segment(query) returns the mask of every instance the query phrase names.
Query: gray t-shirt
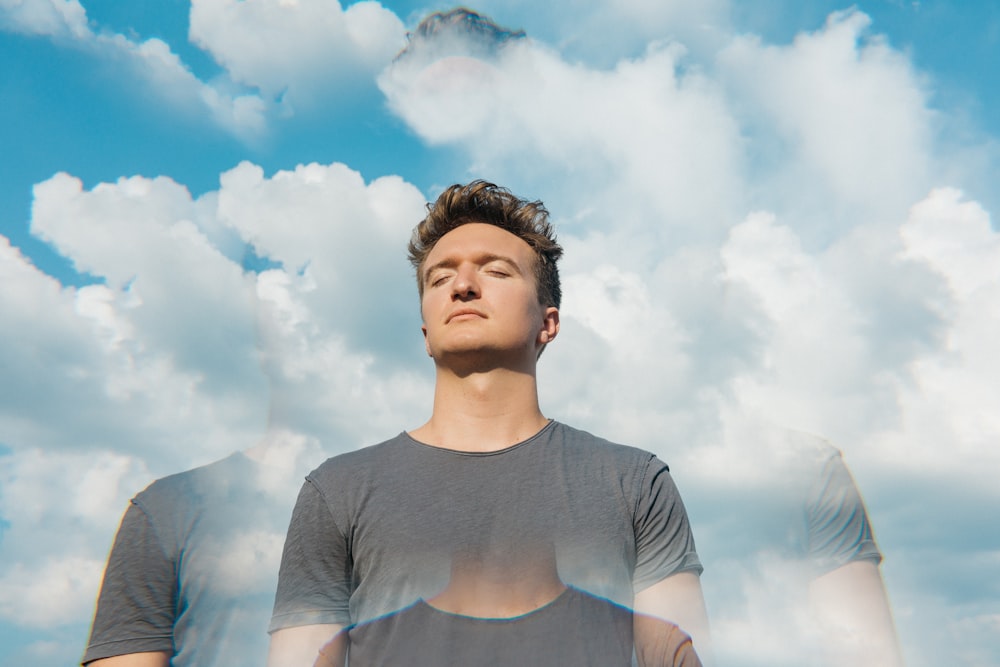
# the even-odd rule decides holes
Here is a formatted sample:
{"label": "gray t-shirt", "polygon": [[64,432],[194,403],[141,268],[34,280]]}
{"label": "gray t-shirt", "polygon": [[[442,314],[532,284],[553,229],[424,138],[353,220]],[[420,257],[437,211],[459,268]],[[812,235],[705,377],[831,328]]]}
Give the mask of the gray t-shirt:
{"label": "gray t-shirt", "polygon": [[[730,539],[717,541],[711,555],[713,561],[723,559],[744,562],[758,554],[793,565],[806,581],[855,561],[868,560],[878,564],[881,560],[863,499],[839,451],[821,438],[791,430],[775,429],[758,443],[748,443],[746,459],[754,458],[754,464],[737,477],[721,475],[719,483],[702,485],[695,490],[697,505],[706,519]],[[728,566],[720,577],[733,573]]]}
{"label": "gray t-shirt", "polygon": [[882,556],[875,541],[863,499],[839,451],[816,436],[780,428],[767,428],[756,431],[754,439],[743,444],[734,455],[723,461],[731,470],[720,470],[715,479],[695,486],[688,501],[699,510],[695,520],[712,526],[718,536],[702,555],[713,575],[702,583],[712,625],[713,649],[717,663],[742,666],[814,665],[821,655],[821,644],[807,622],[813,612],[808,595],[811,581],[842,566],[860,561],[878,564]]}
{"label": "gray t-shirt", "polygon": [[553,551],[559,578],[568,585],[630,608],[635,593],[677,572],[702,572],[686,513],[666,465],[647,452],[613,443],[553,421],[532,438],[500,451],[480,454],[443,449],[421,444],[404,433],[384,443],[332,458],[308,476],[298,498],[285,543],[271,630],[310,624],[358,624],[408,607],[419,600],[432,598],[447,586],[456,560],[485,562],[507,554]]}
{"label": "gray t-shirt", "polygon": [[241,454],[236,454],[212,464],[157,480],[131,501],[118,531],[106,569],[90,639],[82,662],[137,652],[162,651],[171,655],[171,666],[211,667],[264,665],[268,647],[267,624],[272,605],[282,535],[290,513],[292,498],[259,487],[258,480],[259,465]]}

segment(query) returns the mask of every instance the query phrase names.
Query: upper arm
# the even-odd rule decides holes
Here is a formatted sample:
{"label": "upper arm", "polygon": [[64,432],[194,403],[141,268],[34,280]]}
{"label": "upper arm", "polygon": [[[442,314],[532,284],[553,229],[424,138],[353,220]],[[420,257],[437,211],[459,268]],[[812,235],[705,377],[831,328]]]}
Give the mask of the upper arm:
{"label": "upper arm", "polygon": [[633,576],[633,586],[636,591],[642,590],[674,574],[685,571],[700,573],[702,569],[684,504],[667,466],[652,455],[646,464],[638,485],[633,518],[633,527],[635,539],[636,561]]}
{"label": "upper arm", "polygon": [[335,520],[329,507],[313,483],[308,480],[302,488],[295,506],[284,545],[270,630],[275,632],[290,628],[333,624],[346,625],[350,623],[349,605],[353,586],[351,551],[347,539]]}
{"label": "upper arm", "polygon": [[[155,528],[146,513],[136,503],[130,503],[121,522],[105,570],[92,627],[88,648],[83,658],[93,664],[106,664],[102,660],[112,658],[108,653],[121,653],[117,660],[156,660],[161,654],[172,655],[177,583],[173,558],[161,542]],[[134,664],[124,662],[112,664]]]}
{"label": "upper arm", "polygon": [[87,667],[168,667],[170,658],[169,654],[165,652],[144,652],[122,655],[100,659],[86,663]]}
{"label": "upper arm", "polygon": [[272,632],[267,663],[267,667],[343,667],[347,650],[346,633],[341,631],[343,626],[335,624],[318,624],[285,628]]}
{"label": "upper arm", "polygon": [[637,613],[650,615],[673,623],[691,636],[695,648],[704,659],[710,652],[707,614],[699,576],[702,569],[697,553],[686,510],[666,464],[654,457],[649,460],[639,491],[634,521],[636,544],[636,568],[633,578],[635,592],[634,609]]}
{"label": "upper arm", "polygon": [[840,453],[834,449],[834,454],[825,461],[806,500],[807,540],[808,556],[818,574],[831,571],[843,565],[854,561],[869,560],[876,564],[882,559],[876,544],[865,504],[854,480]]}
{"label": "upper arm", "polygon": [[311,480],[303,485],[295,506],[284,547],[272,620],[268,667],[307,667],[315,664],[325,667],[342,666],[346,652],[346,633],[340,632],[349,622],[349,602],[351,590],[350,552],[346,541],[323,498]]}

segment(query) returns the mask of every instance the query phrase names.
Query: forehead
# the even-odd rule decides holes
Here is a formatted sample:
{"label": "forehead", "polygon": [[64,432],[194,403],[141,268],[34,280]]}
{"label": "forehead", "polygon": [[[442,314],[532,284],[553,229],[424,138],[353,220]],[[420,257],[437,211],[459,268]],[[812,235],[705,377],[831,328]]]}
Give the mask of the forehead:
{"label": "forehead", "polygon": [[457,227],[440,238],[426,258],[425,265],[432,266],[444,260],[454,259],[481,254],[502,255],[527,267],[533,259],[534,252],[527,242],[512,233],[494,225],[482,223],[468,223]]}

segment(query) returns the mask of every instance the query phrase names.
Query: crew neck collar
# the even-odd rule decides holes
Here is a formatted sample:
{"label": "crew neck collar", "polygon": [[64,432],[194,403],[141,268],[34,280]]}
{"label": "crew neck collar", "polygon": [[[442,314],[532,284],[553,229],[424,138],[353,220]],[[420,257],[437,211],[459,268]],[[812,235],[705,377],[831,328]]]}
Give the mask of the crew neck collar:
{"label": "crew neck collar", "polygon": [[413,445],[435,451],[463,456],[478,457],[501,455],[529,445],[538,440],[552,429],[553,429],[558,422],[553,419],[549,419],[547,423],[537,432],[526,439],[501,449],[487,452],[460,450],[442,447],[422,442],[416,439],[404,430],[400,435],[405,441]]}

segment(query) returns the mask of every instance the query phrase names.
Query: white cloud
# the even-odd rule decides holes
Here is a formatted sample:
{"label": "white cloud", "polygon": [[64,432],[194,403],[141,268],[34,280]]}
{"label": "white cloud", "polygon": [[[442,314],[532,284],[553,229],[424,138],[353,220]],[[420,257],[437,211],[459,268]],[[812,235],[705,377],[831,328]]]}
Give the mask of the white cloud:
{"label": "white cloud", "polygon": [[[870,373],[865,340],[861,334],[859,314],[842,290],[837,276],[825,275],[817,260],[804,251],[792,230],[776,225],[772,215],[753,214],[731,230],[729,240],[721,251],[728,281],[744,285],[760,305],[767,322],[763,336],[768,342],[760,357],[760,364],[747,373],[733,378],[736,399],[755,412],[764,410],[774,422],[813,432],[827,433],[847,415],[864,416],[863,405],[871,400],[870,392],[858,396],[859,385],[865,384]],[[819,339],[824,341],[823,353],[819,354],[815,344]],[[817,400],[821,391],[825,400]]]}
{"label": "white cloud", "polygon": [[[476,56],[476,44],[456,45],[458,37],[448,36],[448,43],[404,56],[380,77],[380,84],[392,107],[427,141],[456,144],[469,153],[475,173],[485,173],[524,192],[535,182],[546,182],[546,203],[582,224],[604,230],[612,219],[616,230],[646,237],[655,248],[664,241],[718,236],[735,212],[744,187],[737,178],[740,158],[738,129],[724,102],[721,89],[697,70],[680,72],[685,50],[677,44],[654,44],[639,59],[621,61],[609,72],[567,62],[547,48],[529,40],[507,41],[493,58]],[[643,255],[639,261],[656,261]]]}
{"label": "white cloud", "polygon": [[338,0],[254,0],[238,2],[234,0],[192,0],[190,15],[190,37],[192,42],[212,55],[235,81],[259,89],[270,99],[281,97],[285,106],[312,101],[318,93],[340,88],[340,93],[353,79],[370,78],[387,64],[403,45],[405,30],[400,19],[376,2],[358,2],[343,10]]}
{"label": "white cloud", "polygon": [[424,197],[416,188],[397,177],[381,177],[366,185],[360,175],[344,165],[300,165],[293,171],[280,171],[267,179],[260,168],[246,162],[222,175],[218,219],[235,229],[262,254],[282,263],[300,287],[298,292],[321,330],[340,332],[351,346],[371,352],[405,348],[420,349],[419,314],[415,285],[404,249],[411,229],[424,215]]}
{"label": "white cloud", "polygon": [[[42,544],[50,549],[62,544],[64,553],[74,552],[76,556],[100,557],[110,544],[110,538],[104,543],[88,546],[84,540],[91,538],[96,530],[106,531],[117,524],[128,498],[152,479],[142,459],[125,452],[94,449],[89,451],[57,451],[35,448],[24,448],[0,457],[0,474],[4,483],[0,495],[0,513],[12,523],[10,531],[22,543],[5,547],[5,556],[29,559]],[[53,494],[52,479],[60,479],[60,494]]]}
{"label": "white cloud", "polygon": [[[867,34],[871,19],[855,9],[831,15],[820,31],[799,34],[789,46],[770,46],[753,36],[737,37],[719,53],[718,64],[721,76],[759,143],[771,156],[775,181],[772,192],[779,193],[798,210],[827,217],[826,224],[846,225],[890,220],[901,207],[908,205],[929,188],[932,113],[927,106],[926,84],[906,56],[891,48],[882,36]],[[833,212],[809,204],[810,197],[825,203],[835,202]],[[853,220],[840,213],[844,209],[863,218]]]}
{"label": "white cloud", "polygon": [[[116,184],[100,184],[86,193],[79,180],[62,173],[36,186],[31,229],[73,261],[78,270],[103,278],[115,299],[121,301],[119,316],[135,329],[136,338],[128,352],[134,356],[148,351],[153,357],[167,353],[171,362],[192,375],[193,380],[212,386],[235,374],[253,382],[252,376],[243,370],[254,353],[253,318],[253,287],[238,265],[221,254],[200,231],[196,222],[213,212],[202,202],[193,200],[186,189],[166,178],[148,179],[137,177],[119,180]],[[218,318],[218,324],[206,330],[196,324]],[[106,304],[110,295],[106,291],[102,296]]]}
{"label": "white cloud", "polygon": [[42,35],[57,38],[84,39],[92,36],[88,24],[85,10],[77,0],[0,0],[0,26],[7,30],[34,35]]}
{"label": "white cloud", "polygon": [[97,42],[109,51],[121,53],[139,78],[151,87],[154,94],[161,96],[181,109],[193,115],[207,111],[211,119],[221,127],[246,140],[251,140],[263,134],[266,128],[267,108],[266,102],[253,92],[239,93],[228,92],[225,85],[215,85],[200,81],[171,49],[169,45],[159,39],[153,38],[138,43],[118,34],[110,37],[100,36]]}
{"label": "white cloud", "polygon": [[0,579],[0,617],[18,627],[46,629],[79,622],[91,614],[112,533],[130,496],[152,479],[141,459],[123,452],[99,450],[69,452],[49,449],[19,448],[0,457],[0,514],[6,521],[2,555],[3,575]]}
{"label": "white cloud", "polygon": [[0,581],[0,617],[17,625],[41,627],[48,627],[73,622],[91,613],[96,598],[99,580],[104,568],[103,558],[89,559],[75,556],[62,559],[47,559],[40,564],[29,566],[19,563],[7,569]]}
{"label": "white cloud", "polygon": [[800,34],[790,46],[772,46],[753,36],[729,36],[718,41],[718,53],[690,52],[678,42],[649,42],[646,50],[607,69],[580,64],[529,39],[504,41],[493,55],[483,55],[481,36],[446,32],[396,62],[379,80],[393,110],[428,142],[454,144],[469,152],[473,173],[486,173],[523,191],[545,181],[547,202],[573,219],[600,227],[606,219],[639,234],[658,234],[669,242],[708,237],[716,240],[752,206],[795,217],[808,242],[829,242],[843,227],[888,223],[932,186],[933,113],[927,107],[926,83],[908,60],[878,36],[868,36],[869,18],[856,10],[833,15],[821,30]]}
{"label": "white cloud", "polygon": [[912,208],[909,218],[900,230],[906,257],[924,263],[945,280],[948,297],[935,303],[949,323],[940,347],[913,361],[913,382],[901,384],[899,393],[906,429],[890,451],[907,451],[907,464],[946,475],[953,479],[976,484],[985,492],[996,495],[993,479],[1000,468],[1000,452],[995,445],[1000,438],[1000,416],[995,407],[1000,404],[1000,390],[993,378],[1000,377],[1000,362],[996,354],[996,342],[1000,337],[1000,234],[993,230],[988,213],[975,202],[963,201],[960,191],[949,188],[936,190]]}
{"label": "white cloud", "polygon": [[992,227],[989,214],[976,202],[962,201],[962,193],[954,188],[942,188],[935,191],[912,208],[910,218],[901,230],[908,256],[922,260],[947,279],[956,296],[964,300],[977,298],[980,294],[995,288],[1000,281],[1000,239]]}

